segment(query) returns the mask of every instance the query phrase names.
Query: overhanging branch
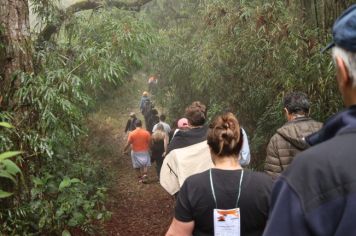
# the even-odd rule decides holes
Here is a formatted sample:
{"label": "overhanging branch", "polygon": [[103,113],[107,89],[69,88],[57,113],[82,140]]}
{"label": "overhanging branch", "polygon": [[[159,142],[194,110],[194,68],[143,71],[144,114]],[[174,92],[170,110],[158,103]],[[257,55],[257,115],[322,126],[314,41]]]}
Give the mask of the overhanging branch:
{"label": "overhanging branch", "polygon": [[130,11],[140,11],[141,7],[149,2],[153,0],[137,0],[136,2],[128,3],[112,0],[108,0],[104,2],[100,0],[85,0],[76,3],[68,7],[63,11],[62,11],[61,15],[56,23],[51,22],[46,25],[43,30],[39,33],[37,41],[37,45],[41,45],[42,43],[50,40],[51,36],[59,31],[61,27],[64,20],[68,18],[73,14],[80,11],[96,9],[100,8],[104,6],[108,6],[117,8]]}

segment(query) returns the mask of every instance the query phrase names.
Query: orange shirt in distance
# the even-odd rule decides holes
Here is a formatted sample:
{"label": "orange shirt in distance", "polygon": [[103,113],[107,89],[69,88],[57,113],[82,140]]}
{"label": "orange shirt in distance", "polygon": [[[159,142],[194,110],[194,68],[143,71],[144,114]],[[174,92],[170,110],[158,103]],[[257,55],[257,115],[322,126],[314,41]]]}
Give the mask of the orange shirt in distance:
{"label": "orange shirt in distance", "polygon": [[145,152],[149,150],[150,139],[151,139],[150,133],[142,128],[137,128],[129,134],[128,139],[129,143],[132,144],[132,150],[135,152]]}

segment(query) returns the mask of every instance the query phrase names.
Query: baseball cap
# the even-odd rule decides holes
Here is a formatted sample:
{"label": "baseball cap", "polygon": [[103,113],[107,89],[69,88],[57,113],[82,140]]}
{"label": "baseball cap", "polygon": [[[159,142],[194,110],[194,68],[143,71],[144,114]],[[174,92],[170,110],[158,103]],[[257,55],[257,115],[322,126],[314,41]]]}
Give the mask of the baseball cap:
{"label": "baseball cap", "polygon": [[182,118],[178,120],[177,124],[178,128],[184,128],[190,126],[188,124],[188,120],[186,118]]}
{"label": "baseball cap", "polygon": [[130,112],[129,116],[131,117],[135,116],[135,113],[134,112]]}
{"label": "baseball cap", "polygon": [[336,45],[348,51],[352,52],[356,52],[356,4],[353,4],[338,17],[335,22],[332,29],[333,31],[333,41],[328,45],[321,51],[323,53]]}

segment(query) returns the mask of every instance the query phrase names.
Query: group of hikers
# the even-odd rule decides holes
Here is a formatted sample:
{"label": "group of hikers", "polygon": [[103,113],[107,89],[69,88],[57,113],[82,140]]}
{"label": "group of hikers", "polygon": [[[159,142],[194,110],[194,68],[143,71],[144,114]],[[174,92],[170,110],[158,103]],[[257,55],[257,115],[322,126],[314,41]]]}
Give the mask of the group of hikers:
{"label": "group of hikers", "polygon": [[165,116],[161,115],[156,123],[150,126],[148,121],[159,114],[148,113],[146,118],[145,102],[148,98],[148,93],[144,93],[139,107],[145,118],[147,131],[142,128],[142,122],[133,115],[128,122],[127,131],[130,131],[124,151],[127,152],[130,146],[133,166],[138,172],[139,182],[145,182],[147,178],[147,167],[151,165],[151,158],[157,162],[157,173],[161,186],[170,194],[175,197],[176,203],[174,217],[166,235],[260,235],[269,236],[334,235],[339,236],[356,235],[356,225],[353,221],[356,217],[356,141],[356,3],[346,10],[335,22],[333,28],[333,42],[322,51],[331,49],[336,69],[336,82],[346,108],[330,118],[323,124],[314,120],[309,117],[310,103],[306,94],[301,92],[290,92],[283,97],[284,114],[287,121],[272,137],[267,147],[264,173],[244,168],[251,161],[247,135],[233,112],[224,112],[207,125],[207,107],[199,101],[195,101],[185,109],[185,115],[176,124],[178,129],[172,129],[165,121]]}

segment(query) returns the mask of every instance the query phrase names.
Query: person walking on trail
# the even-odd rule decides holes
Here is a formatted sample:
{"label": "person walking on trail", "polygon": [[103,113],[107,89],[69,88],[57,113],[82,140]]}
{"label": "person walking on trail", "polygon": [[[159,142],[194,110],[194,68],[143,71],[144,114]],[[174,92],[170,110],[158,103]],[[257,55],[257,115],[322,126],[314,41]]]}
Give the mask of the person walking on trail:
{"label": "person walking on trail", "polygon": [[278,129],[275,135],[271,139],[267,148],[267,155],[264,170],[274,178],[277,178],[292,162],[296,154],[306,149],[309,145],[305,142],[304,138],[309,135],[317,131],[322,127],[322,123],[316,121],[307,116],[309,115],[310,103],[306,94],[302,92],[291,92],[286,95],[283,100],[284,108],[284,112],[287,122],[282,127]]}
{"label": "person walking on trail", "polygon": [[154,126],[159,123],[159,118],[157,109],[152,109],[149,113],[147,120],[146,127],[147,131],[149,131],[150,133],[154,132],[152,131]]}
{"label": "person walking on trail", "polygon": [[130,113],[130,117],[127,122],[125,129],[125,133],[130,132],[136,129],[136,125],[135,124],[137,119],[135,114],[136,113],[132,112]]}
{"label": "person walking on trail", "polygon": [[204,171],[213,166],[210,156],[209,148],[206,141],[207,127],[205,124],[207,110],[205,105],[195,100],[190,106],[186,108],[185,115],[189,122],[190,129],[186,131],[178,131],[169,144],[166,156],[163,163],[160,175],[160,183],[165,190],[170,194],[173,195],[177,194],[185,179],[191,175],[197,173]]}
{"label": "person walking on trail", "polygon": [[324,51],[332,47],[332,54],[336,68],[336,82],[344,104],[346,108],[328,120],[318,134],[312,141],[317,141],[314,146],[299,154],[290,166],[275,183],[272,192],[271,204],[272,208],[265,231],[263,236],[310,236],[323,236],[327,235],[340,236],[351,236],[356,235],[356,213],[355,209],[356,203],[356,174],[355,170],[356,162],[356,43],[356,3],[344,11],[333,25],[333,42]]}
{"label": "person walking on trail", "polygon": [[167,134],[166,133],[162,124],[158,124],[156,129],[152,135],[151,144],[151,160],[152,162],[156,161],[156,168],[158,179],[160,178],[160,173],[164,157],[167,150],[167,147],[169,139]]}
{"label": "person walking on trail", "polygon": [[152,128],[148,129],[149,123],[150,118],[151,120],[152,111],[154,107],[154,106],[151,101],[149,97],[148,92],[144,91],[140,101],[140,110],[142,114],[144,117],[145,124],[146,128],[150,133]]}
{"label": "person walking on trail", "polygon": [[214,167],[207,170],[201,173],[190,176],[185,181],[178,195],[175,208],[175,216],[165,236],[212,235],[251,235],[258,236],[262,234],[266,224],[269,208],[269,199],[273,182],[271,177],[266,174],[243,169],[239,162],[239,155],[242,145],[242,135],[239,124],[235,116],[231,112],[216,118],[209,127],[207,142],[209,146]]}
{"label": "person walking on trail", "polygon": [[183,132],[190,129],[188,119],[183,117],[184,118],[179,119],[176,123],[176,127],[177,127],[173,132],[172,134],[172,129],[170,133],[171,134],[171,138],[169,139],[173,139],[175,135],[178,131],[183,131]]}
{"label": "person walking on trail", "polygon": [[149,147],[151,139],[150,133],[142,128],[142,124],[141,120],[137,119],[136,122],[136,129],[130,133],[128,137],[127,142],[124,148],[124,153],[127,154],[128,152],[128,148],[131,146],[132,151],[131,152],[132,164],[137,173],[139,181],[144,183],[147,182],[147,177],[148,179],[147,172],[148,168],[151,164],[150,156],[149,151]]}
{"label": "person walking on trail", "polygon": [[156,76],[153,75],[149,77],[148,82],[148,91],[152,94],[156,94],[157,90],[157,85],[158,81]]}
{"label": "person walking on trail", "polygon": [[152,132],[156,132],[155,131],[157,128],[158,124],[161,124],[164,128],[164,130],[168,136],[171,130],[171,128],[169,124],[165,122],[166,118],[167,117],[163,114],[162,113],[159,117],[159,123],[155,124],[153,127]]}
{"label": "person walking on trail", "polygon": [[148,111],[152,110],[149,107],[151,102],[149,98],[148,92],[146,91],[144,91],[141,98],[140,102],[140,106],[139,107],[142,114],[145,115]]}

